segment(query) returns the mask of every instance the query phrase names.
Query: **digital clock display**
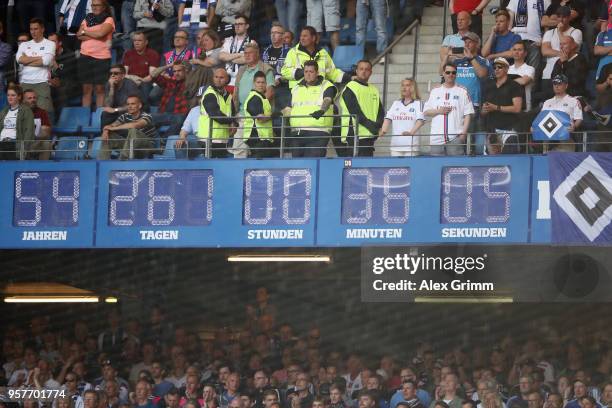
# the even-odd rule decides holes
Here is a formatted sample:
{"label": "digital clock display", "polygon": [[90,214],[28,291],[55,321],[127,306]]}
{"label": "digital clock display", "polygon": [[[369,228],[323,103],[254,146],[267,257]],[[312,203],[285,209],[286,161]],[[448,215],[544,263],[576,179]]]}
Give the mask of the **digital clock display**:
{"label": "digital clock display", "polygon": [[243,197],[243,225],[257,225],[264,226],[273,225],[277,226],[304,225],[309,223],[312,212],[311,196],[313,184],[312,175],[310,169],[245,169],[244,174]]}
{"label": "digital clock display", "polygon": [[111,171],[109,176],[108,225],[115,227],[170,226],[205,226],[211,224],[213,217],[213,191],[214,179],[212,170],[149,170]]}
{"label": "digital clock display", "polygon": [[442,174],[440,209],[440,220],[442,224],[484,224],[507,223],[510,217],[511,197],[511,171],[509,166],[497,166],[493,167],[481,166],[471,166],[469,167],[443,167]]}
{"label": "digital clock display", "polygon": [[357,225],[372,224],[370,225],[403,224],[408,221],[410,208],[410,193],[411,175],[410,168],[398,167],[391,168],[344,168],[342,178],[342,224]]}
{"label": "digital clock display", "polygon": [[14,177],[13,204],[13,227],[74,227],[79,225],[80,171],[27,171],[25,172],[15,172]]}

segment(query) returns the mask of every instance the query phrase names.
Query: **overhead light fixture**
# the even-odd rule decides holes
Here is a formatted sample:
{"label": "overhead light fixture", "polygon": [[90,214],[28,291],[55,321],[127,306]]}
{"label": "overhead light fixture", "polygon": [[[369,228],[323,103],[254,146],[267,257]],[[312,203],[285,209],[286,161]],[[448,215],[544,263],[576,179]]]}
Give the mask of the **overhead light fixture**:
{"label": "overhead light fixture", "polygon": [[8,296],[4,298],[4,303],[95,303],[99,302],[99,298],[96,296]]}
{"label": "overhead light fixture", "polygon": [[431,297],[423,296],[419,297],[417,296],[414,300],[415,303],[461,303],[466,304],[489,303],[513,303],[513,297],[485,297],[487,296],[479,297],[437,297],[429,296]]}
{"label": "overhead light fixture", "polygon": [[268,255],[236,255],[227,257],[228,262],[330,262],[332,258],[328,255],[303,255],[295,254],[297,255],[285,254],[272,254]]}
{"label": "overhead light fixture", "polygon": [[116,303],[118,302],[118,298],[113,296],[108,296],[110,297],[106,297],[104,301],[107,303]]}

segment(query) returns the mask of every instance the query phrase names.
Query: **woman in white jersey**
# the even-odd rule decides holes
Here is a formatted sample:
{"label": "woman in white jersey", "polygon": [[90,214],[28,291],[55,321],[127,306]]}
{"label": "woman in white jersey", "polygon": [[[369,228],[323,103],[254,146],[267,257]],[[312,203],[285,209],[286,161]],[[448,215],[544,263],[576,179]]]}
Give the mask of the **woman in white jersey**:
{"label": "woman in white jersey", "polygon": [[384,122],[378,136],[383,136],[391,129],[391,155],[396,157],[415,156],[419,155],[419,136],[417,136],[418,130],[424,125],[424,118],[419,93],[416,82],[412,79],[408,78],[401,81],[401,99],[394,102],[386,114]]}

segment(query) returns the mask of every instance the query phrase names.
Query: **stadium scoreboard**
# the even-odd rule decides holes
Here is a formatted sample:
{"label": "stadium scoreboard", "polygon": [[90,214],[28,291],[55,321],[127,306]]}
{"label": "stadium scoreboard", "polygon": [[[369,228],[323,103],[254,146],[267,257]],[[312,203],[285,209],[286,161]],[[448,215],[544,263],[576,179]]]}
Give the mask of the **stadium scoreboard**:
{"label": "stadium scoreboard", "polygon": [[[5,162],[0,164],[0,181],[3,193],[0,199],[0,248],[244,247],[321,247],[429,243],[514,243],[547,242],[547,233],[530,228],[538,216],[537,229],[550,229],[550,222],[531,209],[546,205],[547,192],[534,187],[534,158],[526,156],[499,156],[492,157],[305,159],[283,160],[167,160],[75,162]],[[540,173],[545,173],[544,165],[539,164]]]}

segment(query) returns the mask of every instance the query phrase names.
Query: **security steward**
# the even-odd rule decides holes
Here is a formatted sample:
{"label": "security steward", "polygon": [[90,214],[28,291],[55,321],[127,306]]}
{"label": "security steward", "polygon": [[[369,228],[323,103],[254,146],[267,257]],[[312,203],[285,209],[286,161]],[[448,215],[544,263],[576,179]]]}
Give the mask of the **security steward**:
{"label": "security steward", "polygon": [[[224,158],[229,157],[229,153],[227,149],[231,144],[230,138],[236,131],[236,124],[235,120],[236,112],[232,102],[232,95],[226,91],[225,87],[229,82],[230,78],[225,68],[219,68],[214,71],[213,80],[213,85],[206,88],[202,95],[200,102],[200,113],[197,130],[198,144],[197,148],[205,148],[209,135],[212,121],[211,148],[211,158]],[[176,141],[175,147],[180,148],[186,143],[186,134],[181,133],[181,137]]]}
{"label": "security steward", "polygon": [[288,82],[290,91],[304,76],[304,66],[307,61],[315,61],[318,65],[320,75],[332,83],[346,83],[351,79],[350,75],[335,67],[332,59],[328,52],[323,48],[319,47],[317,43],[317,32],[312,26],[306,26],[301,30],[299,43],[294,47],[290,49],[284,62],[281,72],[282,78]]}
{"label": "security steward", "polygon": [[[304,63],[303,74],[303,79],[298,82],[292,90],[290,114],[291,114],[290,123],[292,130],[293,144],[292,157],[324,157],[326,153],[326,148],[333,125],[333,100],[337,93],[337,89],[332,83],[320,76],[318,64],[313,60],[309,60]],[[284,110],[284,115],[288,114],[288,110]]]}
{"label": "security steward", "polygon": [[261,71],[254,73],[253,87],[244,102],[246,118],[244,122],[244,132],[243,137],[246,143],[249,147],[249,156],[255,158],[262,158],[278,156],[277,152],[274,148],[274,143],[272,117],[272,107],[270,102],[265,95],[267,84],[265,74]]}
{"label": "security steward", "polygon": [[[378,90],[372,85],[367,83],[372,73],[372,64],[366,60],[360,60],[357,65],[356,72],[356,78],[347,84],[340,98],[340,103],[342,118],[342,125],[341,134],[343,143],[348,143],[349,150],[354,146],[353,143],[358,142],[358,156],[364,156],[369,157],[373,156],[374,150],[374,144],[384,119],[384,111]],[[357,118],[358,125],[357,129],[355,128],[354,117]]]}

